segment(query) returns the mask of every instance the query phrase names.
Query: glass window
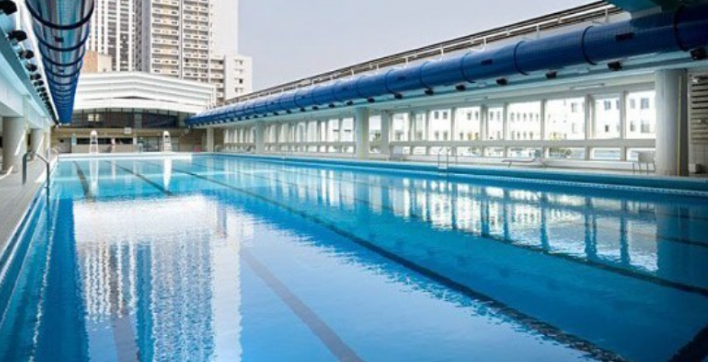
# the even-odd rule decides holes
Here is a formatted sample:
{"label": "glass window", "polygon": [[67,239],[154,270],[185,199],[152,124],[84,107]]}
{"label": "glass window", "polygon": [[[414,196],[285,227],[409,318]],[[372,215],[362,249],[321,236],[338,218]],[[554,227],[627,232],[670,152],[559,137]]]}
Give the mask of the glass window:
{"label": "glass window", "polygon": [[621,119],[620,108],[620,100],[619,96],[605,96],[596,98],[595,103],[596,108],[594,138],[599,139],[613,139],[620,138]]}
{"label": "glass window", "polygon": [[509,119],[507,140],[541,140],[541,122],[540,118],[541,110],[541,102],[512,103],[508,107],[508,115]]}
{"label": "glass window", "polygon": [[455,118],[456,120],[456,133],[454,136],[454,141],[472,141],[481,139],[481,114],[480,107],[472,107],[468,108],[463,108],[457,109]]}
{"label": "glass window", "polygon": [[586,152],[585,148],[550,148],[548,154],[548,158],[560,159],[583,160],[586,158]]}
{"label": "glass window", "polygon": [[458,156],[467,157],[480,157],[483,155],[482,148],[476,147],[458,147],[457,150],[457,154]]}
{"label": "glass window", "polygon": [[340,142],[340,120],[338,119],[330,119],[329,121],[328,136],[328,142]]}
{"label": "glass window", "polygon": [[626,137],[632,139],[649,139],[655,137],[656,116],[655,105],[655,91],[640,92],[630,93],[626,96],[630,105],[627,111],[627,124]]}
{"label": "glass window", "polygon": [[495,157],[499,158],[504,157],[504,148],[496,147],[488,147],[484,149],[484,153],[486,157]]}
{"label": "glass window", "polygon": [[344,118],[343,120],[342,118],[341,133],[341,142],[353,142],[354,140],[354,119],[352,118]]}
{"label": "glass window", "polygon": [[487,140],[503,140],[504,131],[503,126],[503,107],[490,107],[487,111],[488,119],[487,123],[488,125],[487,134],[486,136]]}
{"label": "glass window", "polygon": [[371,116],[369,119],[369,141],[372,142],[380,142],[381,140],[381,116]]}
{"label": "glass window", "polygon": [[414,116],[415,137],[415,141],[421,141],[425,140],[425,135],[427,134],[426,125],[426,113],[416,113]]}
{"label": "glass window", "polygon": [[585,102],[584,98],[574,98],[570,99],[549,100],[546,104],[546,117],[545,140],[580,140],[585,138]]}
{"label": "glass window", "polygon": [[409,141],[410,129],[409,113],[398,113],[393,115],[392,120],[392,141]]}
{"label": "glass window", "polygon": [[433,112],[432,111],[433,117],[429,125],[430,129],[430,133],[428,139],[430,141],[447,141],[451,139],[450,135],[451,131],[451,121],[448,116],[449,111],[445,110],[437,110]]}
{"label": "glass window", "polygon": [[604,160],[617,161],[621,159],[621,148],[594,148],[591,152],[591,158],[594,160]]}
{"label": "glass window", "polygon": [[508,157],[513,158],[534,158],[536,154],[542,152],[540,149],[531,148],[527,148],[513,147],[514,148],[509,148],[509,150]]}

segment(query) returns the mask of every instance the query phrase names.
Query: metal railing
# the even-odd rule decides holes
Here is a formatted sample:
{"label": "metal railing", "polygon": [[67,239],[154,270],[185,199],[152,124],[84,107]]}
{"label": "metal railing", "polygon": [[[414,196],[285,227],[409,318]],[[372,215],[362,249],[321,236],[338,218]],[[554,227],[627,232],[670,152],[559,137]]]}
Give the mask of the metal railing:
{"label": "metal railing", "polygon": [[234,98],[226,101],[216,106],[238,103],[262,97],[336,80],[395,66],[404,66],[414,62],[441,57],[454,52],[477,49],[484,49],[487,45],[517,37],[530,36],[537,36],[542,32],[593,21],[608,21],[611,16],[621,14],[623,10],[604,1],[596,2],[547,15],[469,35],[376,59],[269,88]]}
{"label": "metal railing", "polygon": [[[454,158],[454,164],[459,164],[459,159],[457,153],[458,152],[454,152],[454,148],[450,147],[443,147],[438,151],[437,156],[437,170],[444,170],[446,171],[450,168],[451,158]],[[445,157],[443,161],[443,156]]]}
{"label": "metal railing", "polygon": [[39,159],[45,163],[46,167],[47,182],[46,183],[47,193],[49,192],[51,180],[51,163],[44,157],[37,153],[33,151],[29,151],[23,156],[22,179],[22,184],[25,185],[27,181],[27,174],[28,164],[29,158],[33,156]]}

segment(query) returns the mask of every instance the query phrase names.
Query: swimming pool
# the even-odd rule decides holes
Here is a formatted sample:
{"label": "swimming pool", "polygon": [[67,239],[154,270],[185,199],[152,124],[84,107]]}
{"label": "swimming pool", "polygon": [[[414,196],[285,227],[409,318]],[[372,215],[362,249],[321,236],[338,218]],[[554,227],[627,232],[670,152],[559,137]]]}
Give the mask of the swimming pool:
{"label": "swimming pool", "polygon": [[708,354],[708,199],[699,192],[656,192],[640,188],[474,176],[457,177],[429,172],[358,167],[198,154],[190,157],[63,159],[55,169],[49,197],[39,194],[21,233],[3,255],[0,294],[0,361],[562,361],[585,360],[620,361],[703,361]]}

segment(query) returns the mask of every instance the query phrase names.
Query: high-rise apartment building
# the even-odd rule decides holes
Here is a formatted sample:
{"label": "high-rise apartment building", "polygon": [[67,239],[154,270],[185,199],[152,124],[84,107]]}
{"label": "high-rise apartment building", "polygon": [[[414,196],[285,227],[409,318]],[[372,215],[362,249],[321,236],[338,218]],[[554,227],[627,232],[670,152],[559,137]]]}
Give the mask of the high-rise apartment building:
{"label": "high-rise apartment building", "polygon": [[217,103],[252,91],[252,59],[238,54],[238,0],[96,0],[96,15],[92,20],[92,35],[89,41],[89,50],[110,55],[113,59],[113,71],[139,71],[213,84],[216,88]]}
{"label": "high-rise apartment building", "polygon": [[88,50],[111,57],[113,62],[111,70],[116,71],[136,71],[135,60],[136,36],[138,29],[136,25],[136,0],[96,0],[95,5],[95,12],[91,20],[90,35],[87,41],[88,45]]}

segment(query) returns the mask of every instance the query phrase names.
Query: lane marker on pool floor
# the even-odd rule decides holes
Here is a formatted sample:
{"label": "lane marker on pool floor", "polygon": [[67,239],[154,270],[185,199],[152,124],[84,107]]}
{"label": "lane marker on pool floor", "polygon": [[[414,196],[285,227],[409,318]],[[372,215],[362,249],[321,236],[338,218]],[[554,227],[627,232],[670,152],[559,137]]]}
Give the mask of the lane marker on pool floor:
{"label": "lane marker on pool floor", "polygon": [[246,249],[241,249],[241,256],[246,263],[255,273],[307,326],[339,361],[346,362],[364,362],[352,348],[345,343],[334,330],[330,327],[313,311],[300,299],[264,265],[259,261]]}

